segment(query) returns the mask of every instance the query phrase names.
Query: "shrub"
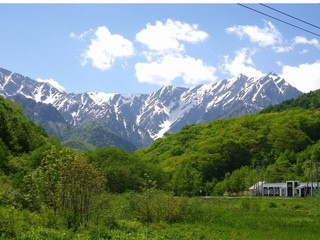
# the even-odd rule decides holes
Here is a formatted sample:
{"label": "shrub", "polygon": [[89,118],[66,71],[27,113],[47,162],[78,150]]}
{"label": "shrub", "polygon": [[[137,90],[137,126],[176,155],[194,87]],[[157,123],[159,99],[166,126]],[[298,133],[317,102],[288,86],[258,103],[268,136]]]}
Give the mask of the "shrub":
{"label": "shrub", "polygon": [[243,198],[240,203],[241,207],[244,209],[249,210],[260,211],[261,208],[260,203],[256,202],[258,201],[253,201],[253,199],[247,198]]}
{"label": "shrub", "polygon": [[274,202],[268,202],[268,205],[267,203],[268,208],[277,208],[277,204]]}
{"label": "shrub", "polygon": [[131,205],[136,216],[136,218],[144,222],[156,222],[163,221],[172,223],[173,222],[177,222],[183,220],[185,214],[188,210],[188,205],[185,199],[180,197],[176,197],[171,193],[165,193],[161,191],[152,189],[153,190],[148,190],[139,195],[131,199]]}

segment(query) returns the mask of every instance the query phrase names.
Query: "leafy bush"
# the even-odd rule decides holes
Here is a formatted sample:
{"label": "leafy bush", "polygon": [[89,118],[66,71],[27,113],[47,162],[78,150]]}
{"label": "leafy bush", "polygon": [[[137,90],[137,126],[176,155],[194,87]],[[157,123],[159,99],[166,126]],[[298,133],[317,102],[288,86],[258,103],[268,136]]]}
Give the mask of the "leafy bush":
{"label": "leafy bush", "polygon": [[248,198],[243,198],[242,200],[241,198],[240,204],[243,209],[247,210],[260,211],[261,208],[260,203],[259,203],[256,201],[252,201],[252,199]]}
{"label": "leafy bush", "polygon": [[87,161],[87,160],[69,149],[57,149],[53,147],[47,154],[38,168],[31,175],[33,186],[31,189],[35,189],[35,193],[42,202],[47,205],[55,211],[63,215],[66,219],[69,227],[77,227],[83,224],[85,225],[88,223],[92,210],[93,202],[96,195],[102,192],[105,179],[95,166]]}
{"label": "leafy bush", "polygon": [[184,198],[179,197],[175,197],[172,193],[166,193],[158,190],[152,189],[144,192],[140,195],[136,195],[131,199],[131,203],[132,209],[136,218],[144,222],[156,222],[163,221],[171,223],[181,221],[189,210],[189,206],[187,202]]}
{"label": "leafy bush", "polygon": [[268,202],[267,206],[270,208],[277,208],[277,204],[274,202]]}

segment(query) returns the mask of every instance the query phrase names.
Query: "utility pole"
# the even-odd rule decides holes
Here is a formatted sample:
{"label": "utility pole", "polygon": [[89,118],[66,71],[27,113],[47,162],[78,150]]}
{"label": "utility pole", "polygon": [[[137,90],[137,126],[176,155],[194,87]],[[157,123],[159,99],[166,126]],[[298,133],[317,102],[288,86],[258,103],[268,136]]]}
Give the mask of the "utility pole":
{"label": "utility pole", "polygon": [[[263,165],[263,161],[261,160],[260,159],[257,163],[256,168],[258,179],[258,192],[257,190],[258,194],[256,195],[262,195],[264,194],[263,183],[262,171],[261,169]],[[259,182],[261,182],[261,187],[259,186]],[[261,192],[260,190],[261,188]]]}
{"label": "utility pole", "polygon": [[[313,196],[314,194],[314,179],[316,182],[316,193],[319,189],[318,171],[318,164],[317,160],[311,160],[310,163],[309,174],[307,184],[306,195],[307,197],[308,193],[309,182],[311,182],[310,196]],[[313,171],[313,165],[315,165],[315,174]]]}
{"label": "utility pole", "polygon": [[318,194],[319,186],[318,171],[318,164],[317,160],[314,160],[315,166],[315,173],[316,187],[316,194]]}

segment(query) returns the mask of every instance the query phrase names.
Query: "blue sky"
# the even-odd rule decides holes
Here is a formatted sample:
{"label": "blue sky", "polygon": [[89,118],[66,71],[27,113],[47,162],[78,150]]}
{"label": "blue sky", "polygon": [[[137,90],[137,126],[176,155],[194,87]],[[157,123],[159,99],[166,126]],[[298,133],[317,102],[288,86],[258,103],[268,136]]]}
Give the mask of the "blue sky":
{"label": "blue sky", "polygon": [[[251,77],[264,75],[272,71],[283,77],[300,90],[306,92],[320,88],[320,37],[292,27],[247,9],[235,4],[141,4],[0,4],[0,67],[28,76],[33,79],[39,79],[58,82],[68,92],[80,93],[87,91],[94,91],[118,93],[148,93],[158,90],[161,86],[172,85],[191,87],[198,84],[218,81],[242,73]],[[320,27],[320,4],[291,4],[267,4],[270,6]],[[253,8],[284,20],[320,35],[320,29],[309,26],[268,9],[258,4],[248,4]]]}

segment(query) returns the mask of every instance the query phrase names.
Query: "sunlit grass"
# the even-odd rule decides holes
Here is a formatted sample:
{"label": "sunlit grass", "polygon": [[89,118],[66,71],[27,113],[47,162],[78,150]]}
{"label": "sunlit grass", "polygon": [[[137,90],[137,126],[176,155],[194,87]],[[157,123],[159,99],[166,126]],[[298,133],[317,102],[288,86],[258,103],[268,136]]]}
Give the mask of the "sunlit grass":
{"label": "sunlit grass", "polygon": [[156,222],[146,224],[136,223],[138,221],[129,217],[124,221],[119,221],[120,227],[109,232],[116,235],[114,239],[269,239],[320,239],[319,222],[313,212],[314,208],[314,199],[294,198],[289,199],[271,198],[211,198],[207,199],[195,198],[191,198],[187,200],[191,210],[185,215],[184,220],[176,223]]}

